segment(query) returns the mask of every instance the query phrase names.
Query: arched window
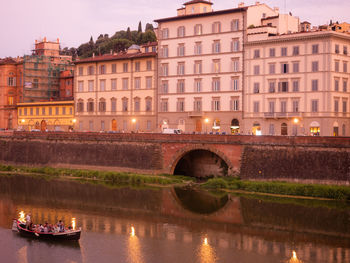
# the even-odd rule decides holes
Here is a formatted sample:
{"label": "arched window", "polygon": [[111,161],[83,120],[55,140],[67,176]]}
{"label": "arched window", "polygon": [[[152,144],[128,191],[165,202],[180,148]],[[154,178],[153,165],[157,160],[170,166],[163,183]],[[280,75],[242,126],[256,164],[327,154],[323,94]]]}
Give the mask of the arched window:
{"label": "arched window", "polygon": [[230,126],[231,130],[231,134],[235,134],[239,133],[239,128],[240,128],[239,124],[239,120],[237,119],[232,119],[231,124],[231,128]]}
{"label": "arched window", "polygon": [[286,123],[282,123],[281,126],[281,135],[288,135],[288,127]]}
{"label": "arched window", "polygon": [[262,135],[262,133],[260,123],[255,122],[253,125],[252,132],[253,135]]}

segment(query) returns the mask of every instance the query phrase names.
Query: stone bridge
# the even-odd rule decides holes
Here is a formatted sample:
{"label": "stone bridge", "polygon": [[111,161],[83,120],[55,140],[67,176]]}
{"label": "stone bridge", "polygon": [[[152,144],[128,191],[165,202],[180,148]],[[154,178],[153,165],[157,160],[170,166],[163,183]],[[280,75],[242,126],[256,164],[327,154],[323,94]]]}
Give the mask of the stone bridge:
{"label": "stone bridge", "polygon": [[325,183],[350,184],[350,138],[342,137],[308,137],[224,135],[194,135],[186,134],[178,135],[137,133],[133,134],[121,133],[117,134],[99,133],[54,133],[15,132],[0,134],[0,163],[24,165],[93,169],[138,172],[153,174],[181,174],[199,177],[240,175],[242,179],[271,180],[284,180]]}

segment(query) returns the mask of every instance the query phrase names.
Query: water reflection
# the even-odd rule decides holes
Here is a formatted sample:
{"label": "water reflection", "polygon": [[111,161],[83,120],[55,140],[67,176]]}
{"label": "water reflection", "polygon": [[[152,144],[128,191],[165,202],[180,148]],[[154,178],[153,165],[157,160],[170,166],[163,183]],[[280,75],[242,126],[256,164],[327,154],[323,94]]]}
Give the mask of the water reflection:
{"label": "water reflection", "polygon": [[291,259],[286,263],[304,263],[300,260],[299,260],[295,251],[292,251],[292,255]]}
{"label": "water reflection", "polygon": [[212,246],[209,244],[208,239],[206,236],[203,240],[203,241],[200,246],[198,256],[200,262],[203,263],[213,263],[217,262],[217,259],[216,254]]}
{"label": "water reflection", "polygon": [[131,230],[130,235],[128,241],[128,262],[133,263],[143,263],[144,261],[141,250],[140,242],[138,238],[135,233],[135,228],[131,226]]}
{"label": "water reflection", "polygon": [[28,258],[27,251],[28,247],[26,246],[24,246],[20,248],[17,253],[18,263],[28,263]]}

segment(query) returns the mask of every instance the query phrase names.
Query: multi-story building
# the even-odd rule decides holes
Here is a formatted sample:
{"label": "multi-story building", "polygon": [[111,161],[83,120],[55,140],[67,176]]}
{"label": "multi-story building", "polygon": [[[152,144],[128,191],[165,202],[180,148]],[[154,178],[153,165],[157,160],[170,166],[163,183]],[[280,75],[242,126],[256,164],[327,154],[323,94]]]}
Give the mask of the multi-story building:
{"label": "multi-story building", "polygon": [[217,11],[213,11],[211,1],[194,0],[185,3],[183,8],[178,9],[178,16],[154,20],[159,24],[157,29],[159,52],[158,67],[159,71],[158,94],[159,124],[161,128],[177,128],[187,132],[215,132],[236,133],[242,129],[243,89],[245,85],[243,76],[244,68],[244,44],[247,34],[247,28],[260,27],[269,28],[271,33],[285,33],[298,31],[299,23],[298,19],[290,16],[280,15],[278,9],[273,9],[264,4],[258,2],[254,5],[245,7],[241,3],[238,8]]}
{"label": "multi-story building", "polygon": [[77,127],[81,131],[119,131],[123,132],[138,131],[150,132],[156,130],[156,95],[157,87],[156,80],[157,76],[156,63],[157,52],[156,51],[157,43],[152,43],[141,47],[135,45],[131,46],[126,52],[93,57],[76,61],[74,93],[76,108]]}
{"label": "multi-story building", "polygon": [[17,114],[16,105],[18,101],[20,94],[19,89],[22,84],[22,65],[20,61],[10,58],[0,59],[0,128],[5,129],[15,129],[17,126]]}
{"label": "multi-story building", "polygon": [[59,39],[55,42],[47,41],[45,37],[42,41],[35,41],[35,48],[32,55],[27,55],[23,57],[23,91],[20,100],[22,102],[33,102],[54,100],[60,98],[60,82],[59,80],[61,71],[68,70],[73,70],[72,60],[71,56],[62,56],[59,52]]}
{"label": "multi-story building", "polygon": [[74,95],[73,94],[74,90],[73,85],[74,87],[74,74],[73,70],[66,70],[60,72],[59,81],[60,82],[59,86],[60,90],[59,89],[60,99],[69,99],[69,98],[73,100]]}
{"label": "multi-story building", "polygon": [[76,121],[74,117],[74,103],[73,99],[68,101],[51,101],[43,102],[21,103],[17,103],[18,117],[18,128],[22,130],[30,131],[34,129],[44,131],[67,131],[75,129],[75,125]]}
{"label": "multi-story building", "polygon": [[350,58],[349,54],[350,44],[350,35],[331,31],[316,31],[272,36],[267,33],[248,35],[248,40],[245,46],[245,74],[244,105],[245,133],[272,135],[298,135],[349,136],[350,132],[350,85]]}

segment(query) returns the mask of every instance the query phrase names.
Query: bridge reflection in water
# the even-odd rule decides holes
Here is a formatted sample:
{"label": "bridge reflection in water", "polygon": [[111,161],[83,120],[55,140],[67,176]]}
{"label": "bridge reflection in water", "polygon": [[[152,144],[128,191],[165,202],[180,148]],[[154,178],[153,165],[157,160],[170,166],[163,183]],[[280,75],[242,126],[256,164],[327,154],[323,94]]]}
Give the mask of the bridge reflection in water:
{"label": "bridge reflection in water", "polygon": [[[216,211],[210,214],[198,214],[188,210],[180,201],[174,190],[163,190],[109,189],[102,186],[72,182],[58,182],[33,179],[26,182],[27,188],[16,189],[16,180],[0,177],[0,228],[10,228],[12,217],[18,215],[19,211],[31,212],[35,222],[56,222],[61,219],[69,223],[74,216],[78,227],[81,226],[84,231],[81,242],[81,262],[90,262],[94,256],[91,247],[102,252],[118,253],[118,255],[125,255],[125,262],[152,262],[151,258],[161,254],[166,259],[165,252],[173,252],[172,256],[176,258],[177,253],[176,248],[179,244],[195,252],[195,260],[191,259],[183,262],[225,262],[218,259],[244,259],[249,262],[296,262],[293,257],[293,250],[302,262],[328,262],[333,263],[350,262],[350,241],[349,226],[338,227],[344,223],[336,221],[348,215],[348,209],[326,213],[330,208],[310,208],[313,215],[317,211],[318,221],[326,221],[318,225],[312,222],[313,228],[309,228],[310,220],[304,212],[304,227],[300,220],[283,213],[283,208],[291,213],[295,213],[296,209],[302,210],[307,208],[295,205],[279,204],[248,198],[228,196],[226,203]],[[17,248],[19,262],[25,262],[34,251],[25,245]],[[128,206],[119,204],[132,196],[135,198]],[[34,194],[30,190],[33,185],[45,190]],[[60,187],[70,189],[70,194],[66,195],[60,194]],[[102,243],[93,243],[92,238],[102,235]],[[102,193],[106,199],[103,204],[95,203],[95,199],[99,200]],[[334,226],[327,229],[323,228],[323,224],[329,224],[330,217]],[[125,237],[124,241],[114,239],[115,235]],[[168,258],[168,262],[176,262]]]}

